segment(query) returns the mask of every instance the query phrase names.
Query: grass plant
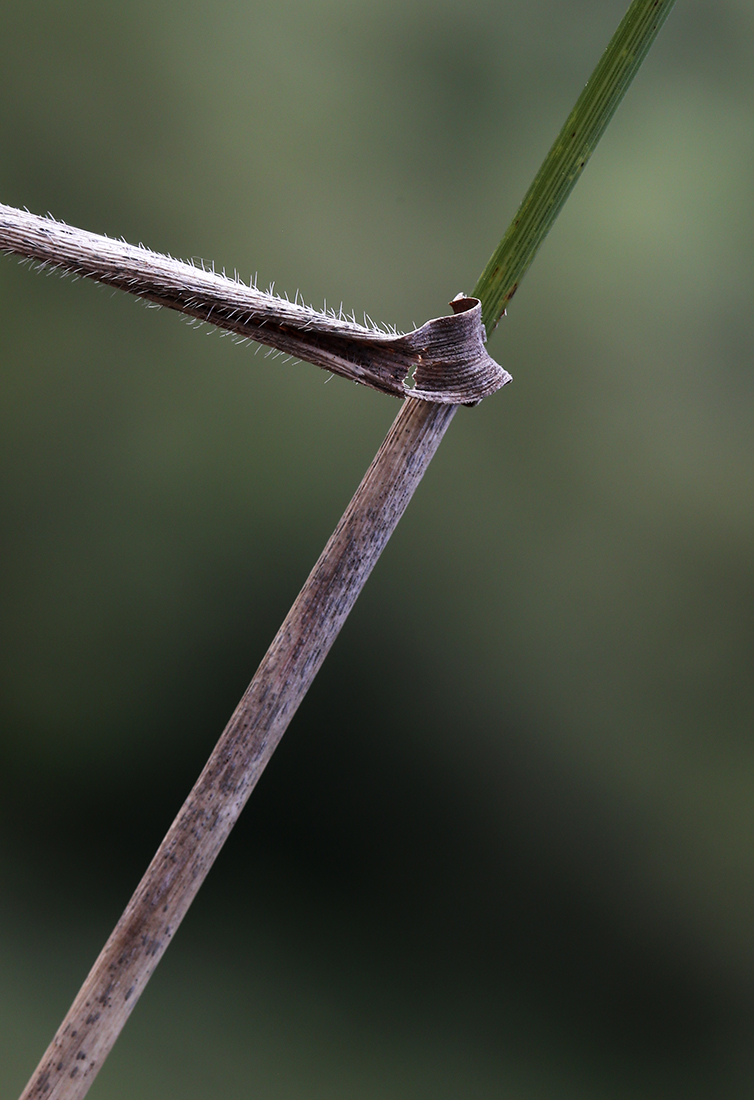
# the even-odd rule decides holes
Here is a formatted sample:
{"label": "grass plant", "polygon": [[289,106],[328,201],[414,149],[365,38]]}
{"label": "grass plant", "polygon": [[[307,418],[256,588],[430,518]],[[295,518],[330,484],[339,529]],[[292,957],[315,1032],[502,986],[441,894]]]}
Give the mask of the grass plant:
{"label": "grass plant", "polygon": [[[285,620],[199,778],[22,1095],[22,1100],[78,1100],[85,1095],[245,804],[265,766],[317,672],[451,422],[459,403],[456,390],[454,399],[434,400],[431,393],[406,395],[398,415],[361,484]],[[552,147],[513,220],[473,290],[481,304],[481,322],[488,333],[497,325],[672,7],[675,0],[634,0]],[[12,215],[0,220],[0,248],[114,283],[76,257],[32,247],[29,235],[11,233]],[[185,311],[215,321],[213,307],[198,306],[193,291]],[[148,297],[143,286],[123,286]]]}

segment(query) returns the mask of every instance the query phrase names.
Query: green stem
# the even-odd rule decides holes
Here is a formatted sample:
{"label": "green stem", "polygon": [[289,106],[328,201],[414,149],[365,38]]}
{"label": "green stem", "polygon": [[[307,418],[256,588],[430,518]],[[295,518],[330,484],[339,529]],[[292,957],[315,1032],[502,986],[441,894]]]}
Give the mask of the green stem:
{"label": "green stem", "polygon": [[495,328],[581,173],[676,0],[633,0],[626,14],[544,161],[506,233],[474,288],[473,295],[482,301],[482,322],[489,333]]}

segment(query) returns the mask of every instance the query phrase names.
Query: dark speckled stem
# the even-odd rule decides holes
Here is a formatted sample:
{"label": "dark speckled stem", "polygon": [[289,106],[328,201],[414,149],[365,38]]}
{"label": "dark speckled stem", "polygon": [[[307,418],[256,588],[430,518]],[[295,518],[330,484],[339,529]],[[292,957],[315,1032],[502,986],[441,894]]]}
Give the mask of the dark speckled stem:
{"label": "dark speckled stem", "polygon": [[202,772],[22,1095],[22,1100],[80,1100],[86,1093],[214,861],[273,752],[315,676],[377,560],[397,524],[456,411],[456,407],[407,399],[353,498],[285,620]]}

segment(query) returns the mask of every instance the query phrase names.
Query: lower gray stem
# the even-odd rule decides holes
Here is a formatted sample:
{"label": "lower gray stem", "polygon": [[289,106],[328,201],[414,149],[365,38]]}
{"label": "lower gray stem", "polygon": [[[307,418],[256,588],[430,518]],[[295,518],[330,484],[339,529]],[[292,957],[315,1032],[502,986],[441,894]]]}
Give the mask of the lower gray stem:
{"label": "lower gray stem", "polygon": [[20,1099],[80,1100],[87,1092],[231,830],[256,783],[315,676],[433,456],[457,408],[407,398],[353,498],[277,634],[199,778],[167,834]]}

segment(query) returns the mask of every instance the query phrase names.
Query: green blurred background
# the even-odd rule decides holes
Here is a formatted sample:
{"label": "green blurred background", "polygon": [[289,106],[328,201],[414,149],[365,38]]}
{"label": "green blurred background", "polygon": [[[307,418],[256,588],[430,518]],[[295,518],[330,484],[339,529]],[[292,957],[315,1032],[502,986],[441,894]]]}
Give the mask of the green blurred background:
{"label": "green blurred background", "polygon": [[[92,1097],[377,1098],[749,1098],[754,1090],[754,291],[754,9],[748,0],[681,0],[490,345],[516,381],[476,410],[461,410],[427,477],[210,877],[94,1087]],[[280,363],[93,285],[35,274],[4,257],[0,263],[0,806],[0,1086],[12,1098],[25,1083],[398,409],[395,401],[303,365]],[[0,15],[0,200],[183,257],[201,256],[320,305],[324,298],[405,328],[443,312],[452,295],[471,288],[623,12],[627,0],[388,0],[378,5],[332,0],[95,3],[90,0],[5,0]]]}

